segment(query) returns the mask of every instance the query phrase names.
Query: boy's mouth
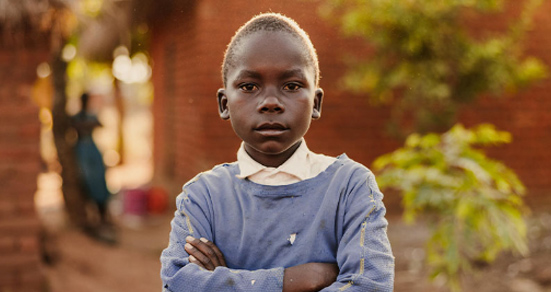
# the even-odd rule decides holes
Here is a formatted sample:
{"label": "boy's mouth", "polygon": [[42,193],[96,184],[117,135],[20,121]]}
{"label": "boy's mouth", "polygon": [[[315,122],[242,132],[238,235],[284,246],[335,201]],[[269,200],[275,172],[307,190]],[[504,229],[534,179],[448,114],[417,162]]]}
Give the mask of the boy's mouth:
{"label": "boy's mouth", "polygon": [[271,136],[280,134],[289,129],[283,125],[279,123],[264,123],[254,129],[256,131],[264,135]]}

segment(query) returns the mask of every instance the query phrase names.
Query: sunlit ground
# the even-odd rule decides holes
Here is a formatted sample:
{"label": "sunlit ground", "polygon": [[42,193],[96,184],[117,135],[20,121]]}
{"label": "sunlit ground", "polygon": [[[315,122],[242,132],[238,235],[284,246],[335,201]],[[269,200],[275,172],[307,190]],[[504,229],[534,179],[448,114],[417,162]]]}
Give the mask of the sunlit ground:
{"label": "sunlit ground", "polygon": [[[40,173],[37,179],[38,189],[35,195],[35,203],[36,209],[42,221],[47,225],[56,228],[65,225],[64,205],[64,201],[61,189],[62,180],[60,175],[54,172]],[[152,168],[150,163],[130,163],[110,168],[105,175],[109,185],[117,186],[116,188],[112,187],[111,189],[129,189],[147,185],[152,177]],[[112,214],[116,216],[122,215],[122,197],[119,193],[115,193],[110,203],[110,209]]]}

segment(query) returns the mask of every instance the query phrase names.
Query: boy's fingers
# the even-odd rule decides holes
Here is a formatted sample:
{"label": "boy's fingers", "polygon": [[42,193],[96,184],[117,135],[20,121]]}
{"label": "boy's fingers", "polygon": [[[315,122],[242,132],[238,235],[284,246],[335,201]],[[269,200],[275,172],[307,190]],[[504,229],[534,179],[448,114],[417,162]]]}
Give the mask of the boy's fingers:
{"label": "boy's fingers", "polygon": [[217,258],[219,265],[224,266],[226,266],[226,262],[225,261],[224,256],[217,246],[211,241],[210,241],[205,238],[200,238],[200,242],[201,241],[207,245],[215,254]]}
{"label": "boy's fingers", "polygon": [[203,268],[205,268],[200,261],[199,261],[192,255],[191,254],[188,258],[190,263],[193,263],[198,265]]}
{"label": "boy's fingers", "polygon": [[198,239],[191,237],[186,237],[187,244],[192,246],[187,248],[191,249],[192,248],[196,250],[198,254],[196,257],[210,270],[213,270],[215,267],[220,265],[217,257],[215,252],[207,245],[203,242]]}
{"label": "boy's fingers", "polygon": [[184,247],[187,253],[191,256],[193,256],[193,258],[201,263],[200,266],[201,266],[209,270],[214,270],[214,266],[212,261],[209,257],[204,254],[200,250],[190,243],[186,243]]}
{"label": "boy's fingers", "polygon": [[222,254],[218,248],[211,242],[203,238],[201,240],[188,236],[186,239],[186,246],[191,245],[185,249],[189,249],[193,252],[197,259],[202,262],[207,269],[212,270],[216,267],[221,265],[225,266],[225,262]]}

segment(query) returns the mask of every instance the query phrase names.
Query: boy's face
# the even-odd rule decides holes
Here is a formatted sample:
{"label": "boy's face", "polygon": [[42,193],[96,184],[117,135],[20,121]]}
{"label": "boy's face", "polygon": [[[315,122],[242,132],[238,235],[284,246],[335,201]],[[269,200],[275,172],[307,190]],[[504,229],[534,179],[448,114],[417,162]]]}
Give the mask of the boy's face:
{"label": "boy's face", "polygon": [[245,149],[251,157],[263,165],[277,167],[290,157],[309,128],[311,120],[320,117],[323,92],[320,88],[316,88],[314,70],[304,57],[304,49],[298,39],[288,33],[259,31],[242,39],[235,53],[236,66],[228,70],[226,88],[218,90],[218,97],[220,116],[224,119],[230,119],[235,132],[244,142]]}

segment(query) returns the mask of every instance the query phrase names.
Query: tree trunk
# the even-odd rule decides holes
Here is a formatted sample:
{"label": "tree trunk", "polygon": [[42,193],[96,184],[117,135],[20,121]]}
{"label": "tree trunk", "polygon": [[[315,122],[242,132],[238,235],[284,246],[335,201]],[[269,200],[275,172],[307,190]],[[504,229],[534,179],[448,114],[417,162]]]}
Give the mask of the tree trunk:
{"label": "tree trunk", "polygon": [[119,165],[124,164],[125,160],[125,152],[124,137],[123,132],[124,130],[123,123],[125,115],[125,106],[120,87],[119,82],[116,78],[113,83],[114,85],[114,93],[115,103],[119,116],[118,129],[119,131],[117,148],[120,158],[118,163]]}
{"label": "tree trunk", "polygon": [[61,175],[63,182],[62,187],[62,191],[65,202],[66,209],[71,223],[78,228],[83,228],[87,227],[87,221],[85,209],[85,197],[81,188],[79,171],[74,150],[74,141],[70,141],[70,131],[71,125],[70,118],[66,111],[66,75],[67,63],[62,60],[60,52],[54,55],[52,62],[52,79],[54,90],[54,95],[52,108],[54,141],[57,151],[60,164],[62,168]]}

